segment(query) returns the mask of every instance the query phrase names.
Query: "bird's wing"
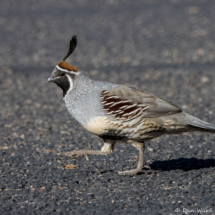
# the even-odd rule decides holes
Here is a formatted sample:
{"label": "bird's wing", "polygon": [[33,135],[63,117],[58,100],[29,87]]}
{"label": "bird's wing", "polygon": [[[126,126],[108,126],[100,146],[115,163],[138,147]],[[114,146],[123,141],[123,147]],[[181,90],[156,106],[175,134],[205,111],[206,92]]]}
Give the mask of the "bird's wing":
{"label": "bird's wing", "polygon": [[109,115],[115,118],[115,119],[119,119],[125,121],[129,121],[134,119],[138,117],[143,118],[152,118],[169,115],[177,113],[182,112],[180,108],[170,103],[151,94],[136,89],[131,87],[128,87],[124,85],[119,86],[109,90],[102,91],[101,96],[101,102],[103,109]]}

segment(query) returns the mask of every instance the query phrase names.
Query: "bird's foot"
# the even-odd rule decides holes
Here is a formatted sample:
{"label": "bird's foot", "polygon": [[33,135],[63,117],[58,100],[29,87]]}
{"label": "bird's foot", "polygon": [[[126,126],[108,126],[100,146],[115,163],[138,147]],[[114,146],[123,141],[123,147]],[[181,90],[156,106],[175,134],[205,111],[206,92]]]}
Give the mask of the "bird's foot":
{"label": "bird's foot", "polygon": [[145,165],[144,164],[143,169],[150,170],[151,170],[151,167],[149,165]]}
{"label": "bird's foot", "polygon": [[57,154],[59,155],[63,155],[71,157],[71,159],[76,159],[80,157],[85,156],[87,161],[88,160],[89,160],[88,156],[86,155],[106,155],[108,154],[99,150],[77,150],[79,151],[73,150],[75,151],[67,152],[61,152]]}
{"label": "bird's foot", "polygon": [[77,151],[73,150],[75,151],[67,152],[61,152],[57,154],[59,155],[63,155],[71,157],[71,159],[76,159],[80,157],[85,156],[87,160],[88,156],[87,158],[87,153],[84,152],[84,150]]}
{"label": "bird's foot", "polygon": [[143,171],[141,170],[144,169],[151,170],[151,167],[147,165],[145,165],[141,168],[139,168],[123,171],[118,171],[118,174],[121,175],[131,175],[129,176],[135,175]]}
{"label": "bird's foot", "polygon": [[138,168],[124,171],[118,171],[118,174],[121,175],[131,175],[129,176],[135,175],[140,172],[142,171],[142,167],[141,169],[136,169]]}

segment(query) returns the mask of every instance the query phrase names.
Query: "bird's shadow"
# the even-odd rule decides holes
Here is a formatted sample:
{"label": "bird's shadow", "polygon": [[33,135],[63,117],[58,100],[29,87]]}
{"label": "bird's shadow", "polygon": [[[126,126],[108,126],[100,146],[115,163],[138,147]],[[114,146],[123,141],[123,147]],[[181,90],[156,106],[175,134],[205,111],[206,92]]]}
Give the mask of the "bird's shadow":
{"label": "bird's shadow", "polygon": [[148,166],[150,166],[152,171],[154,170],[165,171],[177,170],[177,169],[186,171],[190,171],[190,170],[206,168],[215,167],[215,159],[204,159],[206,160],[194,158],[193,157],[191,158],[181,158],[169,160],[159,161],[155,161]]}

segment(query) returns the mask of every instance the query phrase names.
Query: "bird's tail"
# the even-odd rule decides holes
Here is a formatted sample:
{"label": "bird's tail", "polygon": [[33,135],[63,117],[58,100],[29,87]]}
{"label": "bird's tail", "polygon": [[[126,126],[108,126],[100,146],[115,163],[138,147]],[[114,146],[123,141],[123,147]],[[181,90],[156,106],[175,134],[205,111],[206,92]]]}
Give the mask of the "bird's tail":
{"label": "bird's tail", "polygon": [[191,130],[205,132],[215,132],[215,126],[202,120],[198,119],[198,118],[186,113],[182,113],[184,114],[184,123],[186,123],[188,127],[190,127]]}

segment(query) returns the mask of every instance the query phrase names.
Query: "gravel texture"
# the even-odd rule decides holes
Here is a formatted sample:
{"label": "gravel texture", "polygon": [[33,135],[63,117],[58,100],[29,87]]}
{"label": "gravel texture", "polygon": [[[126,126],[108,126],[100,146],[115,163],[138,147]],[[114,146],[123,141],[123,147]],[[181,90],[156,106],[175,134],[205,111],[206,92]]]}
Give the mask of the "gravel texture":
{"label": "gravel texture", "polygon": [[190,214],[200,214],[197,210],[205,210],[203,214],[215,214],[215,135],[205,133],[188,133],[181,135],[163,136],[147,143],[144,160],[152,169],[135,176],[119,176],[115,171],[129,169],[136,166],[138,153],[134,147],[130,146],[117,145],[113,154],[108,156],[89,156],[89,162],[84,157],[74,160],[56,155],[56,151],[68,151],[76,149],[100,149],[103,141],[82,128],[68,113],[63,102],[61,89],[53,84],[47,84],[47,80],[53,68],[66,54],[71,36],[76,34],[80,43],[68,62],[87,72],[91,78],[136,86],[174,103],[187,112],[215,125],[215,2],[211,0],[143,0],[122,0],[90,1],[84,0],[68,1],[46,0],[28,1],[1,0],[0,9],[0,125],[0,214],[106,214]]}

